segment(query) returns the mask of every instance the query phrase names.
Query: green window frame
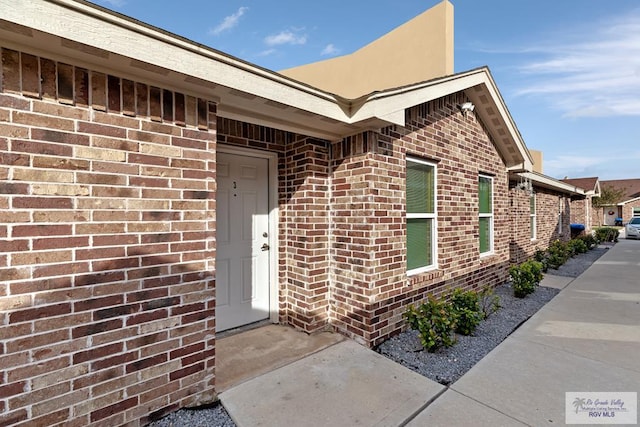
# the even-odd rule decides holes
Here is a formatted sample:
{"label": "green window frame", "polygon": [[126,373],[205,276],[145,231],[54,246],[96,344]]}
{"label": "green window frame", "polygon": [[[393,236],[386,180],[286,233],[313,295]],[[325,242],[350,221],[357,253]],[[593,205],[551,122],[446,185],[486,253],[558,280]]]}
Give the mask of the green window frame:
{"label": "green window frame", "polygon": [[436,164],[416,158],[407,157],[406,164],[406,237],[407,259],[407,275],[415,274],[434,269],[437,265],[436,235],[437,231]]}
{"label": "green window frame", "polygon": [[493,198],[493,177],[486,175],[479,175],[478,184],[479,206],[479,249],[480,255],[488,255],[493,253],[494,229]]}
{"label": "green window frame", "polygon": [[535,193],[531,193],[530,198],[530,234],[531,240],[535,240],[537,237],[537,225],[536,220],[537,222],[536,207],[536,197]]}
{"label": "green window frame", "polygon": [[632,217],[636,217],[640,216],[640,208],[638,207],[633,207]]}

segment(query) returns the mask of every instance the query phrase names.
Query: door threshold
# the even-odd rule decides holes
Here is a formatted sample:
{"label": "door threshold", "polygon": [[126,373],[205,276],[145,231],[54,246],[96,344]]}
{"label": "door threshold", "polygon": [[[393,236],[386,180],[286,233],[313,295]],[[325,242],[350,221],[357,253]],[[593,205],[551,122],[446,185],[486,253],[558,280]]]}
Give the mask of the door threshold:
{"label": "door threshold", "polygon": [[262,327],[273,324],[276,324],[269,319],[265,319],[255,322],[251,323],[234,328],[229,329],[216,333],[216,339],[220,339],[238,334],[244,332]]}
{"label": "door threshold", "polygon": [[309,335],[305,332],[299,331],[290,326],[273,324],[269,321],[261,321],[239,328],[224,333],[232,333],[222,339],[216,339],[216,377],[215,382],[216,392],[221,393],[236,385],[291,363],[344,340],[345,336],[332,332],[320,332]]}

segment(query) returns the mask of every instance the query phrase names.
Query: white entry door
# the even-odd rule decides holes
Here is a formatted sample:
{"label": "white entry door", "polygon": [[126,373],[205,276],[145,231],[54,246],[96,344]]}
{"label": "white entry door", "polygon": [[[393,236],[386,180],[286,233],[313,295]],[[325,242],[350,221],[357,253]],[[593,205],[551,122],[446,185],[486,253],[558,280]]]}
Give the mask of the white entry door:
{"label": "white entry door", "polygon": [[216,331],[221,331],[269,318],[270,297],[269,270],[269,159],[219,152],[217,156],[217,203],[216,276]]}

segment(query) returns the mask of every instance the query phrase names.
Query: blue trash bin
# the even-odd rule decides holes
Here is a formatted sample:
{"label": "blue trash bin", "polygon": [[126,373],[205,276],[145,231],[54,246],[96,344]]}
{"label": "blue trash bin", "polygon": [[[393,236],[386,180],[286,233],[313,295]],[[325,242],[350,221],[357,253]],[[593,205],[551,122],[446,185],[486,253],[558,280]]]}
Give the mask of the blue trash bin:
{"label": "blue trash bin", "polygon": [[571,233],[571,237],[574,238],[580,235],[585,229],[585,228],[584,224],[575,223],[571,223],[573,224],[570,224]]}

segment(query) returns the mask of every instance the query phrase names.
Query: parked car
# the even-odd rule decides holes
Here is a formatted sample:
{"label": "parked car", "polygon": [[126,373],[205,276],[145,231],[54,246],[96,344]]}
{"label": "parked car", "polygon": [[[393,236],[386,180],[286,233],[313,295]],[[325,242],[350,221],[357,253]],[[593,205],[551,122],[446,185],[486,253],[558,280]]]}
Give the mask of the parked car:
{"label": "parked car", "polygon": [[625,228],[626,236],[628,238],[632,238],[632,237],[637,239],[640,238],[640,217],[633,217],[627,224]]}

